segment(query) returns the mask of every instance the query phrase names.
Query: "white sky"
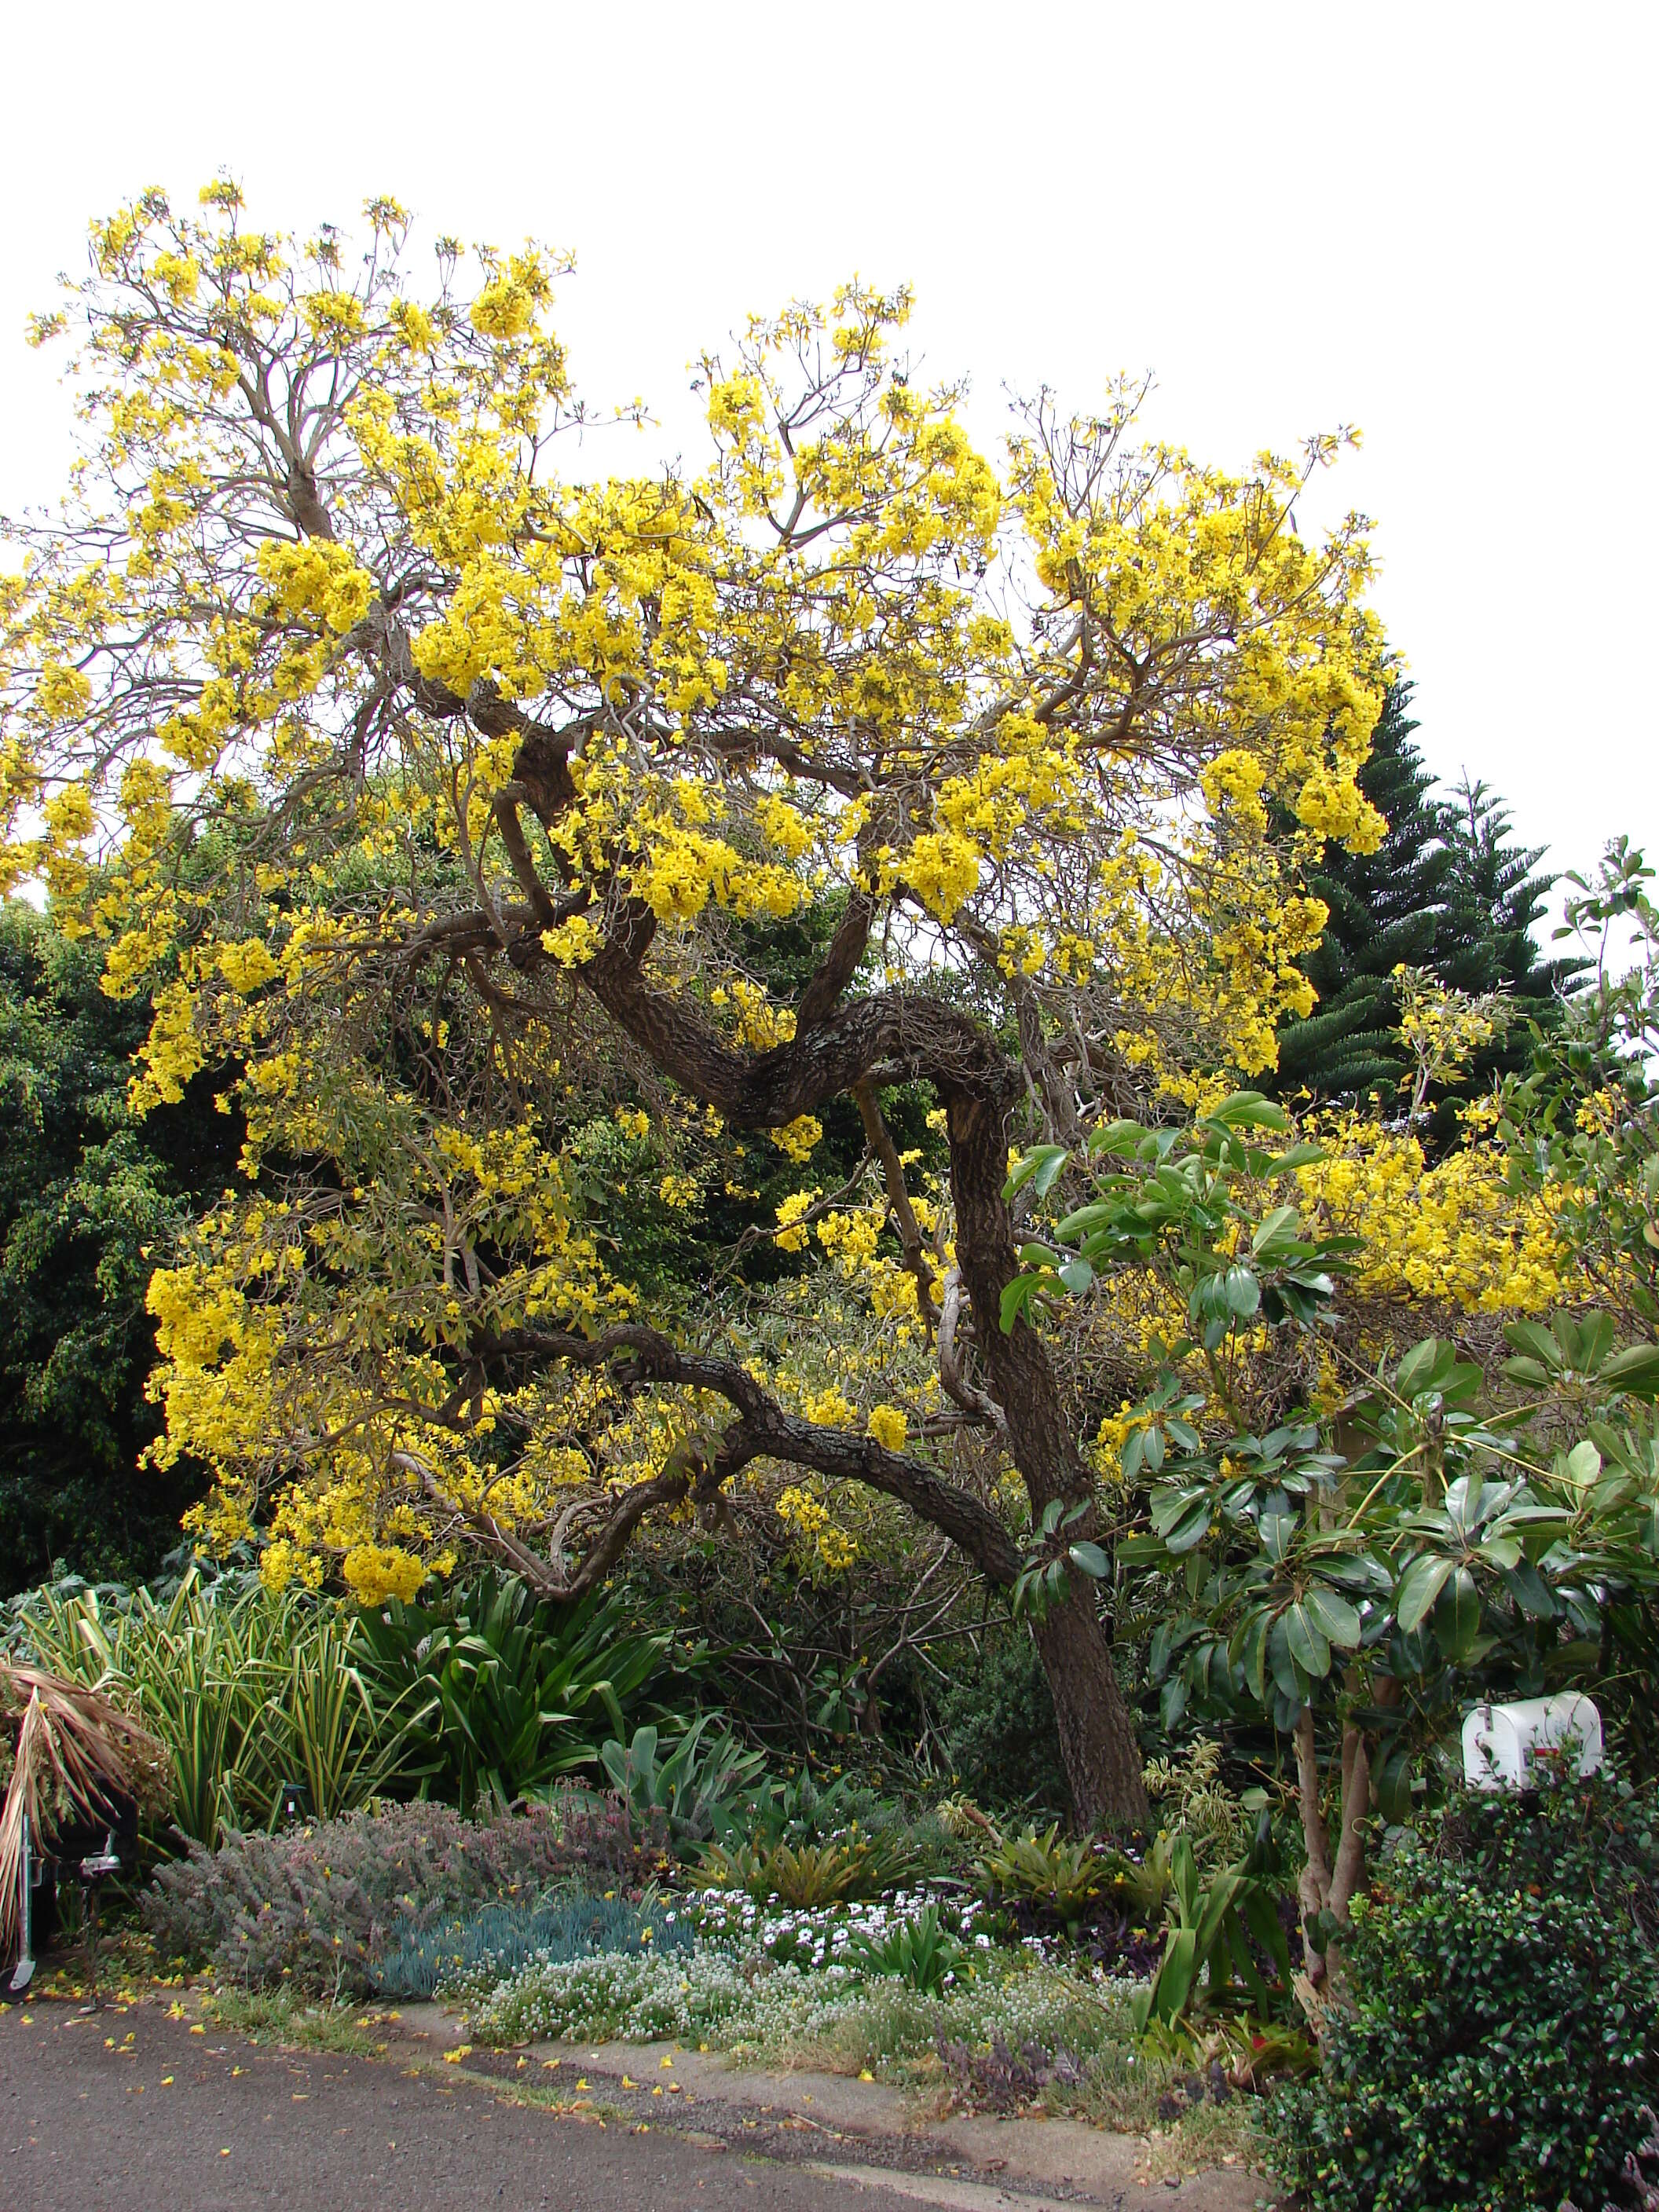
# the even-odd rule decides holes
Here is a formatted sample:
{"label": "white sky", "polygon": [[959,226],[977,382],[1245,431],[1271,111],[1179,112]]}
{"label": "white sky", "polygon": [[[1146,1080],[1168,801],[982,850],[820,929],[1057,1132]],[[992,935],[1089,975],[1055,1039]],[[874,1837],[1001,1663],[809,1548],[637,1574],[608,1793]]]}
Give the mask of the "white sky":
{"label": "white sky", "polygon": [[828,291],[848,273],[918,289],[911,349],[933,374],[970,374],[977,434],[997,435],[1003,386],[1047,384],[1085,409],[1116,369],[1156,371],[1155,429],[1223,465],[1342,422],[1364,428],[1365,450],[1339,470],[1332,492],[1377,518],[1378,607],[1415,677],[1421,741],[1437,773],[1483,776],[1511,800],[1518,830],[1561,866],[1586,865],[1615,830],[1659,847],[1659,732],[1649,655],[1659,590],[1659,447],[1653,408],[1656,11],[1638,6],[1188,4],[1061,0],[1028,11],[908,0],[803,6],[742,0],[386,7],[349,0],[301,10],[84,0],[9,22],[0,179],[10,234],[0,274],[0,506],[53,495],[69,447],[50,362],[21,343],[25,311],[50,303],[56,270],[82,265],[84,221],[152,182],[185,201],[222,166],[238,174],[262,228],[350,222],[368,192],[392,191],[434,228],[513,246],[528,233],[579,253],[559,318],[590,401],[645,395],[678,441],[688,361],[753,310]]}

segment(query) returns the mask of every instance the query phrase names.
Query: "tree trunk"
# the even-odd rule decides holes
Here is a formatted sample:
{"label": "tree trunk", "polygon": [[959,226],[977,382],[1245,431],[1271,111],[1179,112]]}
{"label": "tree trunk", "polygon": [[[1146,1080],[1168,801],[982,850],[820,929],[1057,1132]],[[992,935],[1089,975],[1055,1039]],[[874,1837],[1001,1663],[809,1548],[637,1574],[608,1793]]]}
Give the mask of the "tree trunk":
{"label": "tree trunk", "polygon": [[1321,1788],[1312,1708],[1304,1707],[1294,1732],[1299,1806],[1306,1859],[1297,1886],[1303,1913],[1304,1962],[1309,1983],[1316,1989],[1339,1972],[1336,1940],[1333,1939],[1322,1953],[1310,1932],[1310,1923],[1326,1910],[1340,1928],[1348,1926],[1351,1905],[1365,1874],[1365,1823],[1371,1807],[1371,1748],[1363,1732],[1351,1718],[1344,1721],[1340,1753],[1340,1790],[1336,1850],[1332,1853],[1328,1825],[1321,1806]]}
{"label": "tree trunk", "polygon": [[1139,1746],[1113,1668],[1111,1649],[1095,1609],[1091,1588],[1085,1583],[1049,1610],[1033,1632],[1054,1708],[1061,1752],[1079,1824],[1144,1831],[1151,1826]]}
{"label": "tree trunk", "polygon": [[[975,1340],[1006,1421],[1009,1449],[1024,1481],[1035,1519],[1052,1500],[1093,1505],[1094,1483],[1066,1422],[1061,1393],[1043,1343],[1022,1316],[1007,1333],[1000,1328],[1000,1292],[1018,1270],[1009,1210],[1002,1194],[1007,1171],[1006,1112],[990,1098],[946,1091],[958,1261],[973,1308]],[[1054,1706],[1062,1753],[1079,1825],[1144,1830],[1151,1825],[1139,1747],[1112,1666],[1111,1652],[1087,1578],[1073,1570],[1071,1591],[1033,1632]],[[1078,1536],[1094,1534],[1091,1520],[1076,1528]]]}

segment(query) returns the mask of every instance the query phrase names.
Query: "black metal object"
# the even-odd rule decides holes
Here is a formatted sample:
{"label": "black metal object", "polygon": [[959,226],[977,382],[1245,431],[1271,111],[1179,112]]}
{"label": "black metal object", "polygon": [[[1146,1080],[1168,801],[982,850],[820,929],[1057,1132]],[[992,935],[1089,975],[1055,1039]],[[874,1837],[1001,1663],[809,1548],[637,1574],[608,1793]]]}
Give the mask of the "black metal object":
{"label": "black metal object", "polygon": [[87,2009],[98,2009],[101,2003],[97,1987],[98,1905],[100,1891],[104,1881],[119,1871],[123,1862],[114,1848],[115,1834],[113,1828],[107,1832],[103,1848],[81,1857],[76,1870],[82,1891],[82,1930],[87,1965],[88,1987]]}
{"label": "black metal object", "polygon": [[311,1821],[313,1812],[312,1797],[307,1784],[300,1780],[285,1780],[280,1784],[276,1802],[277,1820],[283,1826],[291,1826]]}
{"label": "black metal object", "polygon": [[137,1811],[132,1801],[111,1797],[102,1808],[102,1818],[66,1820],[51,1836],[48,1846],[26,1817],[20,1875],[20,1950],[9,1992],[21,1994],[33,1978],[39,1957],[53,1948],[60,1927],[59,1888],[65,1881],[79,1884],[82,1899],[81,1934],[93,2007],[98,2004],[96,1976],[100,1891],[103,1883],[137,1861]]}

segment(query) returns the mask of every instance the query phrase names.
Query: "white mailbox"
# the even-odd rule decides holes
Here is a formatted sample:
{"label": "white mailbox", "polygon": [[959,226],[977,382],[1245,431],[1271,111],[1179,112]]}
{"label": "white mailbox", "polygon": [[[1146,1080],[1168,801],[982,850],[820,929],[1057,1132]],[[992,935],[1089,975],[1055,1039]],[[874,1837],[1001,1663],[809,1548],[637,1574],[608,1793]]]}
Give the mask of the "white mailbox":
{"label": "white mailbox", "polygon": [[1571,1744],[1577,1749],[1577,1771],[1581,1775],[1599,1771],[1602,1762],[1602,1727],[1598,1708],[1589,1698],[1577,1692],[1504,1705],[1480,1704],[1468,1716],[1462,1733],[1466,1782],[1474,1788],[1531,1788],[1538,1782],[1533,1765],[1535,1754]]}

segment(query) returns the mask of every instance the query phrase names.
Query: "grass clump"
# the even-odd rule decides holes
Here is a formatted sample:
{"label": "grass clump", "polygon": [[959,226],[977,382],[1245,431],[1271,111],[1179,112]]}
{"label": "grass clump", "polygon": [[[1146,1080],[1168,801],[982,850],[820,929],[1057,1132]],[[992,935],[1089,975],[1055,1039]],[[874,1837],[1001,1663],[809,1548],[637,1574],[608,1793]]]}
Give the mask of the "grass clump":
{"label": "grass clump", "polygon": [[289,1986],[270,1990],[221,1990],[210,1999],[212,2013],[217,2026],[254,2041],[368,2058],[379,2055],[386,2045],[373,2034],[373,2023],[362,2019],[353,2007],[310,1998]]}

